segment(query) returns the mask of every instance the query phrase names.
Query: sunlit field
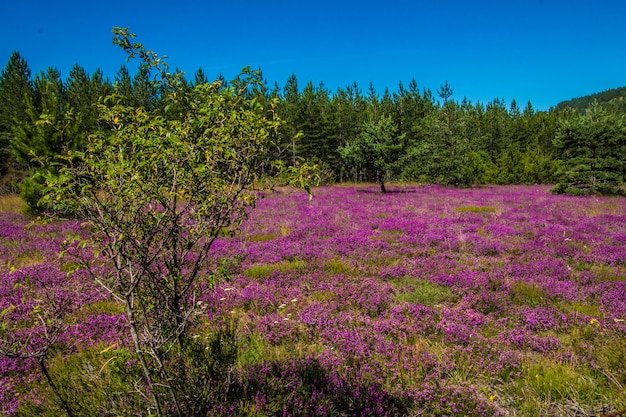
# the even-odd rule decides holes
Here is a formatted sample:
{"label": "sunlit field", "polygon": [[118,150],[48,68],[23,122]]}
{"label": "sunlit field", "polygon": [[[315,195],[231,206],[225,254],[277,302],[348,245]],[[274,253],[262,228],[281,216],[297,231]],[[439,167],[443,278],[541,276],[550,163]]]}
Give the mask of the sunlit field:
{"label": "sunlit field", "polygon": [[[239,233],[215,241],[209,274],[218,275],[218,284],[202,293],[197,303],[205,322],[195,336],[215,340],[215,335],[232,334],[237,353],[228,366],[217,367],[212,415],[359,416],[597,416],[626,411],[626,199],[620,198],[553,196],[545,186],[511,186],[462,189],[411,186],[389,187],[391,193],[381,194],[377,186],[315,188],[312,201],[302,192],[263,193]],[[129,347],[123,308],[67,257],[58,257],[67,236],[83,233],[80,221],[40,225],[3,205],[0,215],[0,304],[4,346],[36,339],[32,312],[46,296],[65,301],[71,314],[66,318],[66,328],[51,351],[48,363],[51,377],[81,408],[100,413],[133,389],[127,376],[138,366]],[[0,358],[0,412],[4,415],[62,415],[34,360]],[[135,405],[129,395],[128,410]]]}

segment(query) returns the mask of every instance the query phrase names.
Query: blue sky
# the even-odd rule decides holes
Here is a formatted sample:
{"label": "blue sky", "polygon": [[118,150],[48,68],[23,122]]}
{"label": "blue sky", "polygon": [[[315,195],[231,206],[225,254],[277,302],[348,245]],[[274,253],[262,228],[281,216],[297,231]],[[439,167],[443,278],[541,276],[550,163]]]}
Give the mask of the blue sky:
{"label": "blue sky", "polygon": [[448,80],[454,91],[453,99],[486,103],[499,97],[509,104],[513,98],[523,107],[529,99],[537,110],[545,110],[563,100],[626,85],[626,0],[514,0],[346,1],[225,1],[181,2],[153,0],[91,2],[77,1],[3,1],[0,19],[0,66],[4,67],[12,51],[19,51],[34,73],[51,66],[58,68],[64,79],[75,62],[91,73],[100,67],[110,79],[125,61],[125,54],[111,43],[111,27],[116,26],[129,27],[146,47],[168,57],[169,64],[192,75],[201,66],[211,79],[221,73],[229,80],[244,66],[260,67],[269,84],[283,86],[290,74],[295,73],[301,88],[310,80],[317,86],[321,81],[332,92],[356,81],[365,94],[371,81],[381,96],[386,87],[395,92],[401,80],[406,86],[414,77],[420,87],[434,91]]}

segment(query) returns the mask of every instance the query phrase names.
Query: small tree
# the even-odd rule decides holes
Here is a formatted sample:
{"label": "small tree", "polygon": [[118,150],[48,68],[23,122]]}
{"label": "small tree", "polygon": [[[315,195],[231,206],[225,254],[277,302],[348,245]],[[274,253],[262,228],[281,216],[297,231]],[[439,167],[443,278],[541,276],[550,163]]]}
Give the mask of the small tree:
{"label": "small tree", "polygon": [[99,261],[109,266],[110,273],[103,275],[92,260],[83,263],[99,284],[124,305],[135,353],[143,371],[145,398],[151,398],[147,408],[152,414],[203,415],[202,401],[208,397],[210,378],[191,379],[206,364],[206,359],[189,357],[205,350],[199,348],[189,332],[196,324],[197,296],[209,278],[204,269],[213,243],[218,236],[234,230],[254,203],[254,194],[248,193],[275,135],[279,122],[273,111],[268,112],[247,93],[260,78],[245,69],[235,87],[224,88],[220,82],[198,84],[193,90],[187,89],[178,73],[171,74],[162,59],[133,40],[134,36],[125,29],[114,29],[114,42],[157,73],[156,79],[171,112],[161,116],[152,115],[140,107],[129,107],[118,94],[110,95],[100,107],[101,117],[110,127],[109,132],[91,135],[85,151],[66,155],[66,162],[57,175],[49,176],[45,203],[62,212],[70,211],[87,221],[93,232],[85,245],[91,245]]}
{"label": "small tree", "polygon": [[349,142],[344,146],[339,148],[340,155],[348,163],[361,169],[375,172],[376,178],[380,186],[382,193],[386,193],[385,180],[385,176],[387,172],[394,168],[396,163],[400,159],[400,154],[403,148],[403,135],[397,136],[397,129],[391,117],[387,116],[383,116],[377,121],[371,121],[365,124],[364,128],[360,135],[354,140]]}
{"label": "small tree", "polygon": [[618,186],[623,182],[624,170],[626,163],[626,119],[623,114],[612,112],[594,102],[587,110],[584,115],[574,111],[567,112],[560,118],[554,145],[561,153],[564,167],[559,184],[555,187],[554,192],[615,194],[621,192]]}

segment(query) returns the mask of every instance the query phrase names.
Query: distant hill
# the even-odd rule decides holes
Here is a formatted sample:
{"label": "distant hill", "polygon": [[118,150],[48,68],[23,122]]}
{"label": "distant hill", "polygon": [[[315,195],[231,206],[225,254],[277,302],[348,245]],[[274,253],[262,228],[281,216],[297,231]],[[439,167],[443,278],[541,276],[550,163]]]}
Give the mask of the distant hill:
{"label": "distant hill", "polygon": [[555,109],[560,110],[570,106],[582,112],[595,100],[600,104],[607,103],[611,101],[623,101],[626,97],[626,86],[624,87],[616,88],[593,94],[564,101],[556,105]]}

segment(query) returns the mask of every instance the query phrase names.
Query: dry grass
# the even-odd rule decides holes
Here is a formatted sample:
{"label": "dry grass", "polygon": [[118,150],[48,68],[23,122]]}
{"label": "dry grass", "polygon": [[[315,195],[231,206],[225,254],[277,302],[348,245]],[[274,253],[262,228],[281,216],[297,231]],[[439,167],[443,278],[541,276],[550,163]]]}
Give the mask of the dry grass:
{"label": "dry grass", "polygon": [[0,272],[10,272],[24,267],[46,263],[50,260],[37,249],[32,249],[25,252],[17,254],[8,260],[0,261]]}
{"label": "dry grass", "polygon": [[26,210],[26,205],[19,195],[15,194],[9,194],[0,196],[0,212],[11,213],[22,213]]}
{"label": "dry grass", "polygon": [[609,215],[618,216],[626,214],[625,207],[621,202],[621,197],[614,197],[603,201],[598,201],[588,204],[587,210],[590,216],[591,217],[595,217]]}

